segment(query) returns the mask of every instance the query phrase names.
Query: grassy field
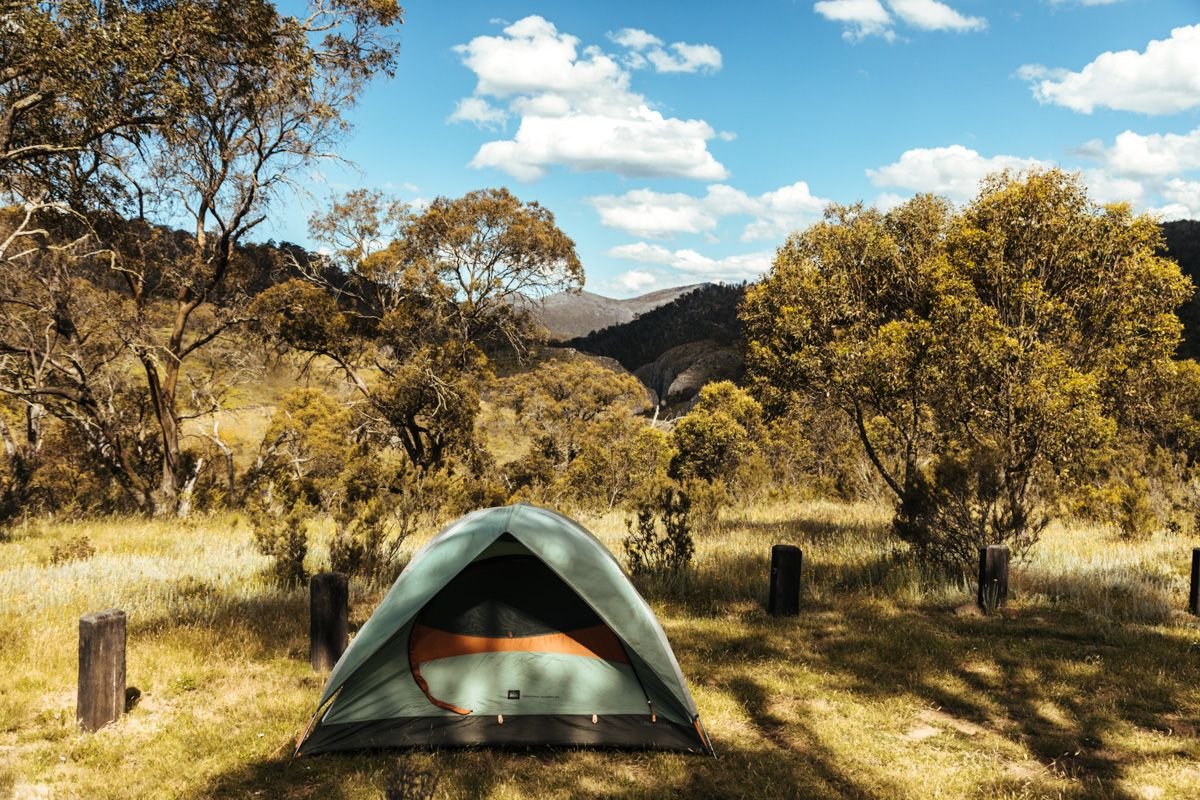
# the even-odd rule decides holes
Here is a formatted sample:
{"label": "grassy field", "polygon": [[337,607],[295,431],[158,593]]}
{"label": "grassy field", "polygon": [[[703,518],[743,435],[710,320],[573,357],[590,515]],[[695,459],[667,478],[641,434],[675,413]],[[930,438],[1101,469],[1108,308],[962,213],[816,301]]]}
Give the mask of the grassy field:
{"label": "grassy field", "polygon": [[[515,797],[1195,798],[1200,790],[1200,623],[1183,613],[1190,542],[1169,535],[1130,545],[1099,531],[1054,525],[1027,562],[1014,564],[1014,600],[1004,613],[987,619],[970,612],[971,587],[924,583],[886,534],[886,513],[876,507],[813,502],[760,506],[727,519],[720,530],[700,533],[696,569],[685,586],[644,588],[680,660],[720,758],[637,752],[493,751],[318,756],[289,763],[290,747],[307,720],[324,681],[307,667],[305,594],[271,587],[244,522],[229,516],[181,522],[122,520],[22,527],[0,546],[0,796],[23,798],[259,797],[380,798],[400,773],[439,775],[441,797]],[[74,726],[77,619],[82,613],[116,606],[129,614],[128,682],[142,691],[141,702],[118,723],[90,736]],[[796,542],[806,551],[803,614],[792,620],[769,619],[763,611],[770,544]],[[352,628],[364,622],[383,589],[358,586],[352,592]],[[583,519],[616,551],[625,528],[619,515]],[[96,553],[71,561],[66,543],[86,535]],[[326,552],[317,541],[309,568],[320,568]]]}

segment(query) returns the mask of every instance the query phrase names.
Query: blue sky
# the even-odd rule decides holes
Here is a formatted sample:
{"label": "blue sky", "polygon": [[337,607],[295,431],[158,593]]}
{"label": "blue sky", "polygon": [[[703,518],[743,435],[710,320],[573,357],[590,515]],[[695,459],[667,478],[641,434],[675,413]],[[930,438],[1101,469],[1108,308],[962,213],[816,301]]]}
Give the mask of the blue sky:
{"label": "blue sky", "polygon": [[743,4],[639,2],[559,3],[407,1],[397,75],[372,85],[349,117],[355,128],[340,151],[356,168],[323,165],[302,195],[279,204],[265,236],[307,243],[306,217],[332,193],[361,186],[382,189],[414,204],[498,185],[550,208],[577,245],[592,291],[619,297],[700,280],[749,280],[764,271],[787,233],[815,221],[826,203],[862,201],[886,208],[920,191],[933,191],[963,203],[988,170],[1057,164],[1080,172],[1099,201],[1127,200],[1164,218],[1200,218],[1200,0],[809,0],[747,0]]}

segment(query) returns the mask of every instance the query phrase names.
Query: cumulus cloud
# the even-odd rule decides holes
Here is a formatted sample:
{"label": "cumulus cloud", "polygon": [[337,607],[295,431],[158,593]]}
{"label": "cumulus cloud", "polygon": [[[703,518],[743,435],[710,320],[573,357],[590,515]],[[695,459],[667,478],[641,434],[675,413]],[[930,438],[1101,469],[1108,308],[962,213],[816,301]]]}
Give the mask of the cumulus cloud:
{"label": "cumulus cloud", "polygon": [[990,173],[1005,170],[1025,170],[1048,167],[1048,163],[1035,159],[1004,155],[985,157],[973,150],[957,144],[946,147],[912,149],[903,153],[897,162],[875,169],[868,169],[867,174],[873,184],[880,187],[908,189],[917,192],[932,192],[962,203],[977,193],[979,182]]}
{"label": "cumulus cloud", "polygon": [[489,104],[486,99],[477,97],[464,98],[458,102],[454,111],[447,119],[448,122],[470,122],[481,128],[497,128],[502,127],[507,117],[506,112]]}
{"label": "cumulus cloud", "polygon": [[1078,72],[1061,69],[1052,69],[1036,64],[1021,67],[1017,75],[1031,82],[1034,96],[1040,103],[1060,105],[1089,115],[1096,107],[1155,115],[1176,113],[1200,106],[1200,24],[1173,29],[1168,39],[1151,41],[1143,52],[1130,50],[1102,53]]}
{"label": "cumulus cloud", "polygon": [[1079,152],[1098,161],[1110,171],[1125,175],[1158,178],[1167,178],[1187,171],[1200,169],[1200,127],[1186,134],[1139,134],[1128,130],[1118,135],[1111,146],[1106,146],[1101,140],[1094,140],[1085,144]]}
{"label": "cumulus cloud", "polygon": [[889,0],[889,5],[896,15],[912,26],[925,30],[966,32],[984,30],[987,26],[986,19],[979,17],[967,17],[939,0]]}
{"label": "cumulus cloud", "polygon": [[623,47],[635,50],[642,50],[654,47],[660,47],[664,44],[661,39],[643,30],[631,28],[626,28],[614,33],[610,32],[607,37],[615,43]]}
{"label": "cumulus cloud", "polygon": [[641,237],[666,239],[679,234],[700,234],[714,232],[721,218],[732,216],[748,216],[753,218],[744,228],[740,238],[744,241],[781,237],[816,220],[830,201],[812,194],[806,182],[801,181],[757,196],[751,196],[740,190],[724,184],[711,184],[703,197],[680,193],[661,193],[646,189],[633,190],[619,196],[609,195],[594,197],[589,200],[599,213],[601,224]]}
{"label": "cumulus cloud", "polygon": [[628,66],[638,69],[651,65],[659,72],[714,72],[722,67],[722,57],[720,51],[712,45],[676,42],[666,47],[660,38],[643,30],[631,28],[627,28],[606,34],[609,40],[629,50],[624,59]]}
{"label": "cumulus cloud", "polygon": [[718,280],[731,282],[756,279],[768,270],[775,255],[770,251],[764,251],[741,254],[715,259],[691,249],[671,250],[661,245],[639,242],[610,248],[608,255],[617,258],[667,267],[691,279],[704,280]]}
{"label": "cumulus cloud", "polygon": [[898,21],[919,30],[964,32],[979,31],[987,27],[986,18],[966,16],[940,0],[888,0],[886,9],[881,0],[821,0],[813,5],[814,12],[830,20],[844,25],[843,37],[849,41],[857,41],[869,36],[880,36],[890,42],[896,39],[895,27]]}
{"label": "cumulus cloud", "polygon": [[843,37],[853,42],[872,35],[882,36],[891,41],[895,35],[892,29],[893,20],[879,0],[821,0],[813,5],[814,11],[827,19],[844,25]]}
{"label": "cumulus cloud", "polygon": [[[471,120],[469,114],[491,106],[487,98],[507,103],[507,112],[521,117],[514,138],[484,143],[470,163],[476,168],[495,167],[521,180],[535,180],[556,164],[577,171],[604,170],[628,176],[650,176],[721,180],[729,173],[709,152],[706,144],[718,134],[703,120],[666,117],[630,87],[630,68],[594,45],[580,49],[580,39],[559,31],[554,24],[539,16],[530,16],[508,25],[499,36],[480,36],[454,49],[478,78],[473,97],[485,105],[468,105],[458,118]],[[696,71],[719,62],[719,53],[708,45],[672,45],[678,65],[695,65],[675,71]],[[653,48],[658,38],[632,28],[613,35],[626,47]]]}
{"label": "cumulus cloud", "polygon": [[657,283],[659,279],[654,273],[637,269],[624,272],[618,275],[607,284],[620,291],[627,292],[635,292],[649,287]]}

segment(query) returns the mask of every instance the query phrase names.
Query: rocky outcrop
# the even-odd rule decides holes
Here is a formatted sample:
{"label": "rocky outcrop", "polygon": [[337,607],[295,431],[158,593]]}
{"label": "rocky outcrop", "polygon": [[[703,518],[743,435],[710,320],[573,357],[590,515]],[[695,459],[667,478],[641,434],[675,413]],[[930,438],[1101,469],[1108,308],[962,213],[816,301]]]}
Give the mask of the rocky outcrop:
{"label": "rocky outcrop", "polygon": [[736,380],[740,375],[742,368],[742,358],[736,347],[723,347],[710,340],[701,340],[680,345],[669,349],[652,362],[635,370],[634,374],[666,403],[671,404],[687,401],[697,394],[706,383],[723,380]]}

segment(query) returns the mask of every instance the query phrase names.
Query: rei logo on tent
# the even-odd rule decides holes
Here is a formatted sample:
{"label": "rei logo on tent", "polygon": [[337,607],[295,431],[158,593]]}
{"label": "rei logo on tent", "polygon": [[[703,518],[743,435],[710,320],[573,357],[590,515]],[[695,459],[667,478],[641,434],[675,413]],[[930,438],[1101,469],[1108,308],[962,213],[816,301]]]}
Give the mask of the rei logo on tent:
{"label": "rei logo on tent", "polygon": [[296,755],[362,748],[492,745],[569,745],[637,747],[704,753],[713,752],[673,652],[658,621],[605,546],[573,520],[544,509],[524,504],[473,512],[442,531],[417,553],[334,667],[310,725],[296,748]]}

